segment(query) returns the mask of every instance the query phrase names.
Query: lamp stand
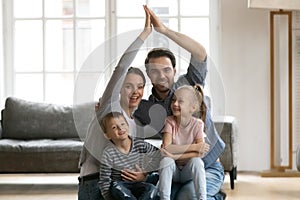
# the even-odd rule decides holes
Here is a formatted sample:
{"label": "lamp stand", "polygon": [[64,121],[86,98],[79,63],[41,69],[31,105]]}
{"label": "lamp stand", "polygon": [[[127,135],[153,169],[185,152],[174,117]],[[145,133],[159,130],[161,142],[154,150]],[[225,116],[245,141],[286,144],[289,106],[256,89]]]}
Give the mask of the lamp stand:
{"label": "lamp stand", "polygon": [[[261,177],[300,177],[300,173],[292,170],[292,146],[293,142],[292,127],[292,118],[293,120],[292,111],[292,12],[280,10],[279,11],[270,11],[270,170],[261,172]],[[282,27],[275,27],[274,23],[275,17],[279,17],[287,18],[287,26],[288,30],[284,30],[284,38],[281,40],[279,33],[276,36],[276,31],[280,32]],[[287,155],[288,153],[288,162],[285,166],[281,164],[282,158],[279,159],[277,155],[282,152],[281,140],[286,140],[286,136],[288,138],[287,142],[288,146]],[[287,52],[283,52],[285,48],[281,48],[281,46],[286,47]],[[284,90],[282,88],[287,89],[283,93],[283,95],[280,93]],[[285,119],[288,118],[286,123],[284,124]],[[285,73],[281,73],[283,69]],[[288,98],[284,99],[285,95]]]}

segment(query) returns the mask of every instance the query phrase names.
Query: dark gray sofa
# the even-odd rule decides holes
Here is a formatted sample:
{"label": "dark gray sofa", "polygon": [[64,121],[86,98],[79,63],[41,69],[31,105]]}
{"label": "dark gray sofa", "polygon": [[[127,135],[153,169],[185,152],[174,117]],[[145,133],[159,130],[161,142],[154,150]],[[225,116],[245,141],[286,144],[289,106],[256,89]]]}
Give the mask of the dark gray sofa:
{"label": "dark gray sofa", "polygon": [[[21,99],[10,97],[6,99],[4,111],[3,109],[1,113],[0,142],[0,173],[42,173],[79,172],[78,164],[79,158],[83,143],[89,124],[95,116],[94,108],[95,102],[88,103],[74,106],[66,106],[26,101]],[[226,145],[225,149],[220,158],[222,164],[223,164],[225,172],[230,172],[231,188],[234,189],[234,179],[236,179],[237,167],[237,135],[235,118],[226,116],[213,119],[217,130],[224,141]],[[150,138],[149,142],[159,147],[161,143],[160,138]]]}
{"label": "dark gray sofa", "polygon": [[237,123],[235,118],[231,116],[218,116],[220,117],[216,117],[213,119],[215,126],[215,127],[223,141],[224,141],[226,145],[224,150],[220,157],[220,160],[224,168],[224,171],[229,173],[230,179],[230,185],[231,189],[234,189],[234,182],[237,178],[237,153],[238,149],[237,148],[238,141]]}
{"label": "dark gray sofa", "polygon": [[[82,118],[82,121],[78,120],[76,125],[73,116],[74,107],[42,103],[31,102],[20,99],[10,97],[6,99],[5,106],[1,113],[1,128],[0,151],[0,173],[21,172],[37,173],[58,172],[79,172],[78,166],[78,162],[83,143],[80,134],[84,135],[87,129],[89,121],[88,117]],[[94,107],[94,104],[78,105],[77,110],[87,110]]]}

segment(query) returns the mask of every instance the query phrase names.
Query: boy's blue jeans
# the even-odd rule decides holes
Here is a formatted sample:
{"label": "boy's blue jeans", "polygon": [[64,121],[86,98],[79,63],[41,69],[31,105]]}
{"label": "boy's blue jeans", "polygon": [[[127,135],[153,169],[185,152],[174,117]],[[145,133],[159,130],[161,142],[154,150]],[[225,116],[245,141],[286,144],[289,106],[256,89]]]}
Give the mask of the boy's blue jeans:
{"label": "boy's blue jeans", "polygon": [[110,192],[112,196],[114,199],[123,200],[152,200],[156,199],[157,192],[157,188],[153,184],[145,182],[130,182],[121,181],[117,182],[113,182],[110,188]]}

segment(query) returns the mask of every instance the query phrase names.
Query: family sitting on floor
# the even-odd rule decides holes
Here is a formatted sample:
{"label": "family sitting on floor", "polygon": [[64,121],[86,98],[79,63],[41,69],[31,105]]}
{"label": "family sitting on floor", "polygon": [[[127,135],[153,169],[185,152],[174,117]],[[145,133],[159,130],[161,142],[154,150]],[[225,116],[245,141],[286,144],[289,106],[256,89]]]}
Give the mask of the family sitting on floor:
{"label": "family sitting on floor", "polygon": [[[219,158],[225,146],[214,126],[209,109],[205,104],[203,89],[207,72],[207,56],[205,48],[196,41],[186,35],[172,30],[164,25],[154,12],[145,5],[145,26],[143,30],[123,54],[114,70],[97,108],[96,113],[97,117],[91,122],[81,155],[80,162],[80,172],[78,194],[78,200],[116,199],[144,199],[148,200],[155,199],[192,199],[223,200],[227,195],[221,191],[224,179],[224,170]],[[176,72],[176,60],[174,54],[168,49],[163,47],[151,49],[148,53],[145,62],[146,73],[153,86],[152,93],[147,100],[142,99],[146,80],[142,70],[130,66],[140,48],[148,37],[154,30],[173,41],[191,54],[190,61],[186,74],[180,76],[175,83],[174,79]],[[162,135],[162,143],[160,149],[143,140],[157,133]]]}

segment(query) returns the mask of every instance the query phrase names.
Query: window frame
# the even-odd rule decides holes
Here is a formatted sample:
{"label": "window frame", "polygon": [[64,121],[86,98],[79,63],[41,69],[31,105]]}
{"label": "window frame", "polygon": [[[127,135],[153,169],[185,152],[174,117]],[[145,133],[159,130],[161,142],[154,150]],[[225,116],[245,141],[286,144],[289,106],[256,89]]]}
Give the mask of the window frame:
{"label": "window frame", "polygon": [[[3,61],[3,77],[2,81],[4,86],[0,89],[0,98],[2,103],[6,97],[15,95],[15,86],[16,74],[17,74],[14,70],[13,56],[14,48],[14,32],[13,28],[14,26],[13,9],[12,0],[2,0],[3,12],[3,39]],[[219,33],[220,29],[219,20],[220,16],[218,11],[220,10],[219,6],[220,4],[218,0],[210,0],[210,9],[208,18],[209,22],[209,40],[210,52],[208,52],[209,57],[214,60],[214,64],[218,69],[219,63],[219,59],[220,55],[219,48],[220,40]],[[123,17],[118,17],[115,12],[116,10],[116,0],[105,0],[105,26],[110,28],[105,29],[105,40],[111,37],[117,33],[117,20]],[[45,101],[45,83],[46,73],[54,73],[52,72],[45,72],[45,63],[43,63],[43,97],[43,101]],[[76,46],[74,46],[74,62],[73,71],[68,73],[73,73],[74,81],[76,77]],[[73,29],[74,33],[74,42],[76,45],[76,27],[75,14],[73,15],[74,25]],[[45,17],[42,15],[43,25],[43,35],[45,36]],[[115,58],[114,52],[109,52],[108,58]],[[177,15],[179,30],[180,32],[180,20],[181,16]],[[206,82],[206,85],[210,85],[210,75],[209,75]],[[45,48],[45,38],[43,36],[43,51]],[[111,68],[109,72],[111,74],[114,68]],[[177,0],[180,6],[180,1],[182,0]],[[44,59],[45,57],[45,53],[43,53]],[[75,6],[75,0],[74,1],[73,1]],[[148,0],[146,0],[147,4]]]}

